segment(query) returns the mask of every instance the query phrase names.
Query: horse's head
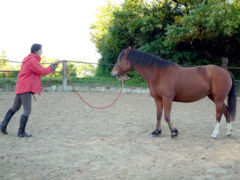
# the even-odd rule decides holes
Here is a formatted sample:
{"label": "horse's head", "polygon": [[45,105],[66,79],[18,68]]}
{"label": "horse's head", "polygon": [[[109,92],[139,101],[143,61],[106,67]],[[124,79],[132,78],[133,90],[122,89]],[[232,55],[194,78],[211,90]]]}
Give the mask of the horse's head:
{"label": "horse's head", "polygon": [[119,79],[126,80],[129,78],[125,76],[127,72],[131,70],[132,69],[132,65],[131,64],[127,59],[128,54],[131,49],[131,47],[128,48],[122,51],[119,55],[118,60],[116,64],[113,68],[111,72],[112,77],[113,77],[119,80]]}

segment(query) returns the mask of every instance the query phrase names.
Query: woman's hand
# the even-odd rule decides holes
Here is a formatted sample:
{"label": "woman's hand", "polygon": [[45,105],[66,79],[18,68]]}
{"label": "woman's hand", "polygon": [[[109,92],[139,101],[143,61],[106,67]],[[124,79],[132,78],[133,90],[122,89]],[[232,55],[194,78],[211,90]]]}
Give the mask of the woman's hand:
{"label": "woman's hand", "polygon": [[56,60],[53,64],[57,67],[57,65],[63,62],[64,61],[59,60],[57,62]]}

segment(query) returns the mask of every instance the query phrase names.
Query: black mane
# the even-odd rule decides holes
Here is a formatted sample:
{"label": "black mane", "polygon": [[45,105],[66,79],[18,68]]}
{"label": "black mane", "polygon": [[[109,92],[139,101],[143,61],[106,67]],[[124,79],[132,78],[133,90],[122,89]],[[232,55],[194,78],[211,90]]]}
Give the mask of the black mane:
{"label": "black mane", "polygon": [[[174,62],[166,60],[151,54],[134,49],[130,49],[127,56],[127,60],[133,65],[144,66],[144,67],[157,66],[157,67],[162,68],[169,66],[176,66],[176,64]],[[123,50],[120,55],[120,59],[124,54],[124,50]]]}

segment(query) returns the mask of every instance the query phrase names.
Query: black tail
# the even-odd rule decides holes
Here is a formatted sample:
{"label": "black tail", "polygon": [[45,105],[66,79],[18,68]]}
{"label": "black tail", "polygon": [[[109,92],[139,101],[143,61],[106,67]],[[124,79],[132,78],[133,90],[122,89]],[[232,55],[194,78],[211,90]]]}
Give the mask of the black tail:
{"label": "black tail", "polygon": [[236,107],[237,99],[236,84],[233,74],[229,72],[231,76],[232,80],[232,86],[230,91],[228,95],[228,101],[227,99],[228,107],[228,113],[229,111],[231,121],[234,121],[236,114]]}

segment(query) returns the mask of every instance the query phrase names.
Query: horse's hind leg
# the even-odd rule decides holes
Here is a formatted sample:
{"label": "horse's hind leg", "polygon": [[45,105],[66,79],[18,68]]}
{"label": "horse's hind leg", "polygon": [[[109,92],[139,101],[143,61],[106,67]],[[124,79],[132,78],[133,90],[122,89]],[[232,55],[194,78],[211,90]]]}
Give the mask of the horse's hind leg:
{"label": "horse's hind leg", "polygon": [[225,114],[226,122],[226,131],[227,129],[226,135],[229,137],[233,136],[232,135],[232,129],[230,117],[228,110],[228,108],[226,104],[224,102],[223,110],[224,116]]}
{"label": "horse's hind leg", "polygon": [[[227,130],[226,135],[230,137],[232,134],[232,128],[230,119],[230,115],[229,114],[227,105],[224,103],[223,104],[223,113],[226,119],[226,128]],[[207,96],[214,102],[213,96],[211,95]],[[217,132],[218,130],[218,128],[216,128],[217,124],[215,127]],[[213,132],[212,136],[214,134]],[[215,136],[214,138],[216,138]]]}
{"label": "horse's hind leg", "polygon": [[175,127],[174,129],[170,118],[171,109],[172,105],[172,100],[165,98],[167,99],[163,99],[164,113],[166,122],[168,123],[169,128],[171,132],[171,137],[173,138],[178,136],[178,131]]}
{"label": "horse's hind leg", "polygon": [[222,116],[224,103],[219,101],[215,101],[216,109],[216,124],[213,132],[211,136],[211,137],[216,138],[219,133],[219,129],[220,125],[221,117]]}

